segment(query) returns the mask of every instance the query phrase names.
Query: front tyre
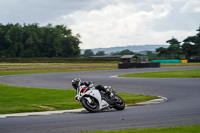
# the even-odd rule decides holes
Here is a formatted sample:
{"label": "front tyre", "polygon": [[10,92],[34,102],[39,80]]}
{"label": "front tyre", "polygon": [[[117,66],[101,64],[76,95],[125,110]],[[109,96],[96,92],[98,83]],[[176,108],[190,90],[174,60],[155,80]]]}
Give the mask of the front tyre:
{"label": "front tyre", "polygon": [[[99,106],[98,102],[95,98],[91,97],[89,97],[85,98],[87,97],[83,97],[81,100],[81,102],[84,108],[88,111],[92,113],[98,112],[99,110]],[[86,99],[89,98],[92,100],[90,100]]]}
{"label": "front tyre", "polygon": [[113,108],[117,110],[123,110],[125,107],[125,103],[122,98],[116,95],[114,97],[114,104]]}

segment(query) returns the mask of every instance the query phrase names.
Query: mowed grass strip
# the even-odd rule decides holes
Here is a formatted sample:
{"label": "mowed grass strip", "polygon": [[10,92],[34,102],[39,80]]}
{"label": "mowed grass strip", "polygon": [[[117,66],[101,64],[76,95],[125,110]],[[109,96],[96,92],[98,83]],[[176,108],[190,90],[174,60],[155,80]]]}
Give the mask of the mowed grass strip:
{"label": "mowed grass strip", "polygon": [[30,88],[14,86],[10,86],[2,84],[0,84],[0,114],[18,113],[25,112],[30,112],[34,111],[35,112],[39,111],[54,110],[73,109],[77,108],[81,108],[80,104],[74,100],[75,92],[76,91],[70,90],[60,90],[48,89],[34,88]]}
{"label": "mowed grass strip", "polygon": [[125,100],[126,105],[135,105],[137,103],[143,102],[155,99],[159,98],[156,96],[147,95],[137,94],[133,94],[121,93],[117,93],[119,94],[115,94],[118,95],[123,98],[124,102]]}
{"label": "mowed grass strip", "polygon": [[66,72],[70,72],[85,71],[89,71],[104,70],[108,70],[117,69],[117,64],[115,63],[0,63],[0,76],[12,75],[23,74],[32,74],[45,73],[49,73]]}
{"label": "mowed grass strip", "polygon": [[87,69],[104,68],[117,68],[117,63],[112,63],[113,62],[109,63],[0,63],[0,71],[4,71],[25,70],[60,70],[77,69]]}
{"label": "mowed grass strip", "polygon": [[[67,90],[51,89],[35,88],[31,88],[14,86],[10,86],[2,84],[0,84],[0,114],[20,113],[25,112],[36,112],[40,111],[59,110],[63,110],[72,109],[83,108],[80,102],[74,100],[74,98],[76,94],[75,90]],[[124,94],[119,94],[117,95],[121,96],[128,105],[133,105],[136,103],[151,100],[156,98],[158,97],[140,95],[128,94],[122,93]]]}
{"label": "mowed grass strip", "polygon": [[162,68],[166,68],[177,67],[200,67],[200,63],[162,63],[160,64]]}
{"label": "mowed grass strip", "polygon": [[[115,62],[112,62],[108,63],[0,63],[0,76],[12,75],[23,74],[30,74],[47,73],[68,72],[85,71],[107,70],[109,70],[117,69],[117,63]],[[161,67],[196,67],[200,66],[200,63],[169,63],[167,64],[162,62]]]}
{"label": "mowed grass strip", "polygon": [[[89,133],[199,133],[200,131],[200,125],[192,125],[190,126],[184,126],[170,127],[166,127],[154,128],[138,129],[132,129],[116,130],[104,131],[100,131],[86,132]],[[83,133],[87,133],[85,132],[80,132]]]}
{"label": "mowed grass strip", "polygon": [[0,76],[14,75],[25,74],[34,74],[47,73],[51,73],[66,72],[72,72],[87,71],[91,71],[106,70],[112,70],[112,68],[94,68],[96,69],[92,68],[94,69],[75,69],[61,70],[24,70],[10,71],[0,71]]}
{"label": "mowed grass strip", "polygon": [[142,73],[138,73],[128,74],[120,75],[117,77],[133,77],[148,78],[200,78],[200,70],[183,70],[179,71],[171,71],[155,72]]}

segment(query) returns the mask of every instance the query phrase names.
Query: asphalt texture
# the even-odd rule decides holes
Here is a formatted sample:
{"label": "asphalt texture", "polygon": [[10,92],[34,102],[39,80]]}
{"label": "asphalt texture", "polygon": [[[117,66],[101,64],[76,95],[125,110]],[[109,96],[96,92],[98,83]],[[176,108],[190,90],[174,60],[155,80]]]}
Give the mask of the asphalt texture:
{"label": "asphalt texture", "polygon": [[144,106],[136,106],[127,108],[122,111],[105,111],[97,113],[90,113],[86,112],[78,113],[71,113],[43,116],[12,117],[8,118],[0,119],[0,133],[52,133],[75,132],[82,131],[105,130],[117,129],[134,128],[161,127],[171,126],[188,125],[200,124],[200,78],[115,78],[109,76],[131,73],[151,72],[158,71],[185,70],[200,69],[200,67],[193,68],[156,68],[134,69],[126,69],[114,70],[100,71],[78,72],[58,73],[38,74],[20,75],[4,76],[0,77],[0,82],[5,84],[22,86],[47,88],[68,89],[72,89],[71,84],[71,80],[76,77],[79,77],[86,81],[94,81],[95,85],[100,84],[107,85],[111,85],[114,90],[121,93],[147,94],[167,97],[168,101],[164,103]]}

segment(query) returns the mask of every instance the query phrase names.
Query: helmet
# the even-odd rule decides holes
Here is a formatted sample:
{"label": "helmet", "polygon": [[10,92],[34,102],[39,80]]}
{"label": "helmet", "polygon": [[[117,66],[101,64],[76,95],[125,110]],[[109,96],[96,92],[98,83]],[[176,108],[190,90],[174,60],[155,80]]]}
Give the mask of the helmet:
{"label": "helmet", "polygon": [[76,78],[72,80],[72,85],[75,90],[77,90],[77,89],[81,82],[81,79],[80,78]]}

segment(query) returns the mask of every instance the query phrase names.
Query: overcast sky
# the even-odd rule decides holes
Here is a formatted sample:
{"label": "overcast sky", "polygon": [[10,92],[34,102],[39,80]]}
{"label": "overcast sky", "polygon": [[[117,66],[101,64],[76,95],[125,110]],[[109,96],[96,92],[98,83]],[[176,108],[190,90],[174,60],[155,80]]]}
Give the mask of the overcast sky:
{"label": "overcast sky", "polygon": [[0,19],[2,24],[12,23],[29,24],[38,23],[42,26],[46,26],[49,22],[54,25],[63,24],[72,30],[73,34],[80,33],[82,44],[79,46],[83,49],[96,48],[133,45],[160,44],[166,44],[166,41],[174,37],[181,41],[188,36],[196,35],[196,30],[200,25],[200,0],[0,0]]}

